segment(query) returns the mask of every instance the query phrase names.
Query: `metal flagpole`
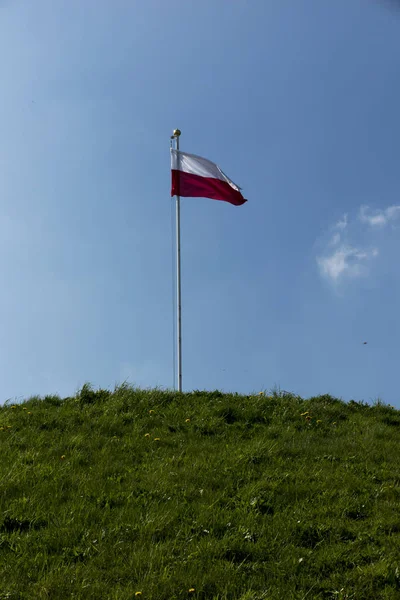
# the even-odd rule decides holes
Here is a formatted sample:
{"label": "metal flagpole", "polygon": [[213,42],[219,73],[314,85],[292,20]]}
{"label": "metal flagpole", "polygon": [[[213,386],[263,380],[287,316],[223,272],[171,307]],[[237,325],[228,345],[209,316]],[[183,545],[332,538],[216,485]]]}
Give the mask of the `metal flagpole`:
{"label": "metal flagpole", "polygon": [[[181,260],[180,237],[180,196],[177,194],[176,201],[176,257],[177,261],[176,265],[177,269],[177,357],[178,391],[182,393],[182,339],[181,316]],[[173,135],[175,142],[176,150],[179,151],[179,139],[182,132],[178,129],[173,130]]]}

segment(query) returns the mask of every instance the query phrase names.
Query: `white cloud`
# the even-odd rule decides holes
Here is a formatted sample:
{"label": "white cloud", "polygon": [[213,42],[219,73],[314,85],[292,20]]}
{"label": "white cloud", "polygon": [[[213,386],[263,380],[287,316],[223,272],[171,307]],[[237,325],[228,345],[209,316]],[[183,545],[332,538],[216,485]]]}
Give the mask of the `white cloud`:
{"label": "white cloud", "polygon": [[333,246],[336,245],[340,242],[341,238],[341,237],[340,233],[335,233],[332,238],[329,244]]}
{"label": "white cloud", "polygon": [[340,220],[335,224],[335,228],[339,229],[343,231],[347,226],[348,222],[348,218],[347,214],[344,214],[342,219]]}
{"label": "white cloud", "polygon": [[381,227],[386,226],[389,222],[394,220],[400,217],[400,205],[393,205],[385,209],[372,210],[367,206],[361,206],[359,213],[359,219],[362,223],[366,223],[372,227]]}
{"label": "white cloud", "polygon": [[341,220],[340,220],[333,226],[333,230],[341,230],[339,231],[341,232],[337,231],[333,235],[329,243],[330,246],[335,246],[339,244],[342,238],[342,234],[346,228],[348,224],[348,219],[347,214],[344,214]]}
{"label": "white cloud", "polygon": [[366,273],[365,261],[378,255],[378,249],[366,252],[350,246],[343,245],[331,254],[324,257],[318,257],[317,260],[321,273],[328,278],[335,282],[344,276],[352,278],[362,276]]}
{"label": "white cloud", "polygon": [[[394,228],[396,219],[400,222],[400,204],[389,206],[383,209],[372,209],[366,205],[359,207],[357,221],[349,223],[347,213],[331,227],[329,237],[325,237],[324,245],[316,257],[316,261],[321,275],[335,284],[344,281],[364,277],[370,274],[371,261],[378,256],[379,250],[372,244],[378,230],[390,225]],[[364,240],[362,246],[357,240]],[[369,243],[365,242],[365,238],[370,239]],[[385,242],[380,238],[381,243]]]}

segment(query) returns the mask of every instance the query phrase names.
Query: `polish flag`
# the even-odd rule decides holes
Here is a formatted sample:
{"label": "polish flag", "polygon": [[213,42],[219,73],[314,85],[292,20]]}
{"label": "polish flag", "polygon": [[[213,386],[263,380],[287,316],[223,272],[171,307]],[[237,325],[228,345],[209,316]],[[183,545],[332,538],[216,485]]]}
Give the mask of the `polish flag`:
{"label": "polish flag", "polygon": [[194,197],[202,197],[225,201],[237,206],[244,204],[247,200],[242,195],[239,187],[228,178],[216,164],[204,158],[191,154],[179,151],[175,149],[171,149],[171,159],[172,181],[171,196]]}

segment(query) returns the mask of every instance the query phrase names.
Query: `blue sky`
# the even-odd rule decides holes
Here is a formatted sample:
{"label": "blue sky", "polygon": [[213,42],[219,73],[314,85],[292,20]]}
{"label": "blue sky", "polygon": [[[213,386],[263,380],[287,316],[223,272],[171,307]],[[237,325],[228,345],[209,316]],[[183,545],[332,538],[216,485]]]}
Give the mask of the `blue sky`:
{"label": "blue sky", "polygon": [[45,393],[73,394],[85,382],[109,388],[125,380],[142,387],[173,387],[172,262],[169,138],[175,126],[182,130],[181,149],[213,159],[242,188],[249,202],[241,208],[205,199],[182,199],[183,389],[220,389],[247,393],[276,386],[306,396],[323,393],[370,402],[379,397],[400,408],[397,385],[399,356],[400,148],[400,13],[393,4],[373,0],[185,1],[82,0],[0,1],[0,44],[2,87],[0,98],[0,280],[0,401]]}

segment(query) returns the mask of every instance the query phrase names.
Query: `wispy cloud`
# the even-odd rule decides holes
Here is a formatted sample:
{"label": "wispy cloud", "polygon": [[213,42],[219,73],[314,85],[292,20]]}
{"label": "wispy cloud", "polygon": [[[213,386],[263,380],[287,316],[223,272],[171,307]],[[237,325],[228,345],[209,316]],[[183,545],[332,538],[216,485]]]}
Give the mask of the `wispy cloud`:
{"label": "wispy cloud", "polygon": [[372,227],[382,227],[386,226],[390,222],[392,222],[398,218],[400,218],[400,205],[392,205],[385,209],[380,209],[372,210],[367,206],[361,206],[360,208],[358,217],[361,222],[369,225]]}
{"label": "wispy cloud", "polygon": [[346,214],[344,214],[342,219],[338,221],[335,225],[335,228],[343,231],[347,227],[348,223],[348,215]]}
{"label": "wispy cloud", "polygon": [[342,218],[337,222],[335,224],[332,229],[335,231],[329,243],[330,246],[336,246],[341,242],[342,236],[342,235],[348,224],[348,221],[347,214],[344,214]]}
{"label": "wispy cloud", "polygon": [[335,233],[332,238],[329,245],[334,246],[340,243],[341,239],[341,237],[340,233]]}
{"label": "wispy cloud", "polygon": [[400,222],[400,205],[392,205],[382,209],[373,209],[365,204],[357,210],[357,218],[349,222],[347,213],[331,227],[329,237],[325,238],[323,247],[315,258],[321,275],[326,279],[335,284],[348,280],[366,276],[370,274],[370,268],[373,263],[373,259],[378,256],[379,250],[375,246],[373,238],[379,239],[381,245],[385,243],[381,236],[376,236],[377,232],[383,228],[390,225],[393,230],[396,219]]}
{"label": "wispy cloud", "polygon": [[369,251],[363,251],[358,248],[342,245],[331,254],[321,257],[317,257],[317,262],[322,274],[334,282],[345,276],[351,278],[358,277],[367,274],[366,261],[378,255],[378,251],[376,248]]}

